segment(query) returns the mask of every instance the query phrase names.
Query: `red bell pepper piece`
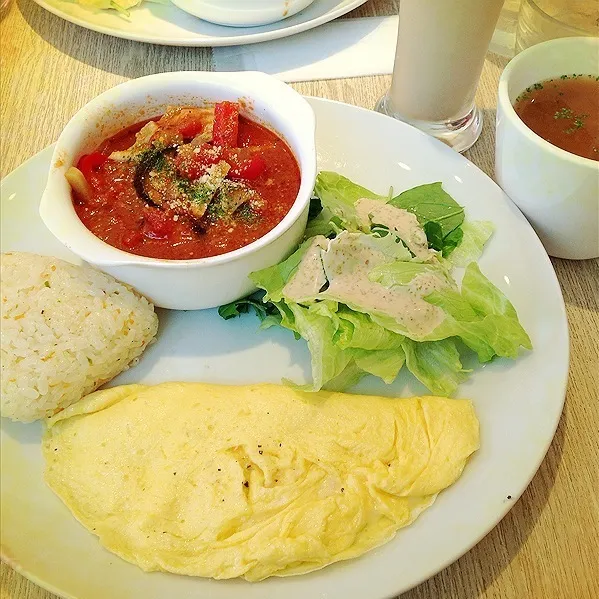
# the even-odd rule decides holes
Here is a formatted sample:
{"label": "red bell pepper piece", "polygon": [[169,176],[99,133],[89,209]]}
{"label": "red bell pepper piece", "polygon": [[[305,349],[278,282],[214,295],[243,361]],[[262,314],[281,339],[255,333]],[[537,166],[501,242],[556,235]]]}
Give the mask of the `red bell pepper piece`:
{"label": "red bell pepper piece", "polygon": [[266,169],[266,162],[260,155],[254,155],[248,159],[242,160],[237,164],[233,165],[228,174],[229,178],[235,180],[241,179],[248,180],[256,180]]}
{"label": "red bell pepper piece", "polygon": [[239,120],[239,107],[237,103],[226,101],[215,104],[214,111],[215,115],[213,127],[213,142],[215,146],[228,147],[236,147],[238,142]]}
{"label": "red bell pepper piece", "polygon": [[179,129],[180,134],[186,139],[193,138],[202,132],[204,127],[201,121],[195,121],[191,120],[183,124]]}
{"label": "red bell pepper piece", "polygon": [[108,160],[108,156],[97,152],[93,152],[89,154],[81,156],[78,162],[77,167],[82,173],[84,175],[85,179],[89,181],[92,173],[97,172],[102,165]]}

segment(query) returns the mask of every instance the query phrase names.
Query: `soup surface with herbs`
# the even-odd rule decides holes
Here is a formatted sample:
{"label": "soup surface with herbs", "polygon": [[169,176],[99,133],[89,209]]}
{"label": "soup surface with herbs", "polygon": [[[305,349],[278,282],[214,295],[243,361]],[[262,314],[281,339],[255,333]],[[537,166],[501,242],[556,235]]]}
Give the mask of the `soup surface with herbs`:
{"label": "soup surface with herbs", "polygon": [[599,161],[599,77],[581,74],[572,74],[539,82],[526,89],[516,100],[514,107],[516,112],[525,124],[533,131],[547,141],[564,150],[583,157]]}
{"label": "soup surface with herbs", "polygon": [[82,156],[66,175],[72,188],[75,209],[83,224],[98,237],[110,245],[134,254],[165,259],[193,259],[218,255],[243,247],[262,237],[283,219],[295,201],[300,185],[300,171],[297,161],[287,144],[273,131],[239,114],[239,104],[231,102],[222,102],[210,107],[179,106],[170,108],[160,117],[131,126],[103,142],[93,153]]}

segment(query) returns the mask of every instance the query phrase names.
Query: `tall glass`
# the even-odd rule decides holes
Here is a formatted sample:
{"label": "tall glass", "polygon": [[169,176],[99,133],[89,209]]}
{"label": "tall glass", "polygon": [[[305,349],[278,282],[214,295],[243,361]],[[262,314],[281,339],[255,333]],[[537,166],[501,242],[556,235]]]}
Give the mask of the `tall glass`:
{"label": "tall glass", "polygon": [[445,142],[458,151],[464,151],[474,144],[482,129],[482,114],[473,101],[487,50],[503,4],[503,0],[399,0],[399,27],[395,63],[390,91],[377,103],[376,110],[413,125]]}
{"label": "tall glass", "polygon": [[599,36],[599,2],[595,0],[584,1],[578,0],[523,0],[519,12],[516,36],[516,53],[538,43],[556,38],[582,36]]}

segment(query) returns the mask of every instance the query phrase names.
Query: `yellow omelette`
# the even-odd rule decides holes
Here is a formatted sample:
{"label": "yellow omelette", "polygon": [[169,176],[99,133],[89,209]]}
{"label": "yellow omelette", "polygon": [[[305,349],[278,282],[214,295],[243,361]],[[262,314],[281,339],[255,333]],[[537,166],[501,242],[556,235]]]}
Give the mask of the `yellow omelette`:
{"label": "yellow omelette", "polygon": [[304,573],[357,556],[390,540],[400,528],[409,524],[434,501],[437,494],[458,479],[470,455],[479,447],[479,425],[470,401],[431,397],[398,399],[324,392],[307,394],[279,385],[222,386],[209,384],[167,383],[155,386],[131,385],[95,392],[49,420],[43,443],[46,481],[77,518],[109,550],[147,571],[159,570],[218,579],[241,577],[251,581]]}

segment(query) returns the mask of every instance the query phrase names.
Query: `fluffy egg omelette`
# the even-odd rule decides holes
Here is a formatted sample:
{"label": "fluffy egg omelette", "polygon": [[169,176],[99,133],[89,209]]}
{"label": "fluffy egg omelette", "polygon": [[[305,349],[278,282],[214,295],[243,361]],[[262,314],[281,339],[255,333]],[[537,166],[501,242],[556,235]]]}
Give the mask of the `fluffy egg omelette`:
{"label": "fluffy egg omelette", "polygon": [[398,529],[411,523],[423,509],[431,505],[437,494],[458,479],[470,455],[479,447],[479,424],[470,401],[431,397],[398,399],[324,392],[307,394],[279,385],[228,386],[187,383],[167,383],[155,386],[128,385],[95,392],[49,420],[43,442],[46,481],[84,526],[98,536],[104,547],[147,571],[159,570],[218,579],[241,577],[251,581],[304,573],[357,556],[392,539]]}

